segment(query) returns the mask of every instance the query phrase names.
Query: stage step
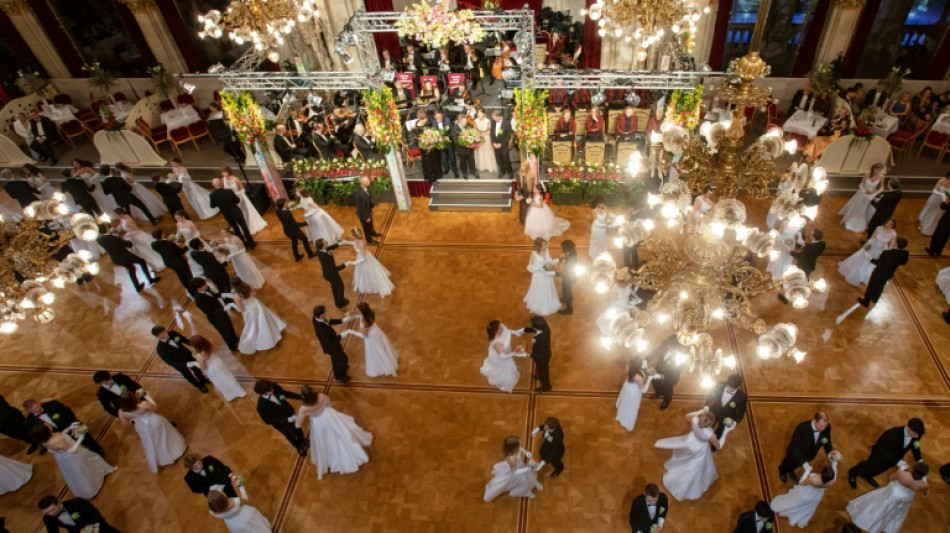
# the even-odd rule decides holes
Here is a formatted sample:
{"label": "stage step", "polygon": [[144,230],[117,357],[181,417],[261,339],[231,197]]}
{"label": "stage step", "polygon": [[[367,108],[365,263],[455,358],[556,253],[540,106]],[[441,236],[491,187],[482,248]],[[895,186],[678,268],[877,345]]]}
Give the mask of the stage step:
{"label": "stage step", "polygon": [[511,212],[511,181],[490,179],[469,180],[443,179],[433,184],[430,193],[429,211],[466,211],[489,212]]}

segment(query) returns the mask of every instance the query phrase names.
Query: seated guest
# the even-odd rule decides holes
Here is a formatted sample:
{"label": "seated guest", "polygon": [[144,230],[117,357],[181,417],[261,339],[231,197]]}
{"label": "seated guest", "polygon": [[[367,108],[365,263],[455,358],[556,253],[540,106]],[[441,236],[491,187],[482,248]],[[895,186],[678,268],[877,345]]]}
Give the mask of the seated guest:
{"label": "seated guest", "polygon": [[564,44],[558,31],[554,31],[551,35],[551,37],[546,46],[547,50],[547,56],[550,58],[555,58],[559,59],[563,52],[563,48]]}
{"label": "seated guest", "polygon": [[661,126],[664,120],[663,108],[658,106],[652,116],[648,120],[646,127],[646,137],[648,142],[652,142],[651,137],[654,132],[659,132]]}
{"label": "seated guest", "polygon": [[800,110],[805,111],[814,110],[816,99],[810,87],[806,86],[795,93],[788,109],[787,116],[791,117],[796,111]]}
{"label": "seated guest", "polygon": [[828,146],[842,135],[847,134],[851,127],[850,109],[846,106],[842,106],[838,108],[838,114],[831,122],[821,129],[816,137],[805,146],[803,152],[808,162],[812,162],[817,161]]}
{"label": "seated guest", "polygon": [[879,80],[875,88],[868,92],[864,99],[864,108],[873,107],[882,107],[888,96],[884,88],[884,84],[883,80]]}
{"label": "seated guest", "polygon": [[934,99],[934,114],[935,116],[949,112],[950,112],[950,90],[946,90]]}
{"label": "seated guest", "polygon": [[854,88],[849,88],[844,91],[844,96],[838,98],[836,103],[835,112],[835,116],[843,108],[847,109],[851,119],[856,115],[860,114],[860,109],[855,113],[856,105],[856,101],[855,97],[856,91]]}
{"label": "seated guest", "polygon": [[365,128],[362,124],[358,124],[354,130],[353,140],[356,149],[365,160],[369,160],[382,159],[376,148],[375,142],[371,139],[365,136]]}
{"label": "seated guest", "polygon": [[894,100],[887,111],[889,115],[898,118],[899,123],[902,123],[909,111],[911,98],[910,93],[905,91],[901,94],[899,98]]}
{"label": "seated guest", "polygon": [[420,105],[428,105],[438,103],[441,99],[441,94],[438,88],[434,86],[431,80],[426,80],[423,84],[419,95],[416,102]]}
{"label": "seated guest", "polygon": [[548,98],[548,104],[550,109],[556,112],[560,113],[565,107],[569,108],[571,106],[565,89],[554,89],[550,91]]}
{"label": "seated guest", "polygon": [[911,100],[910,108],[901,126],[902,129],[909,131],[914,132],[932,121],[934,117],[932,89],[928,86]]}
{"label": "seated guest", "polygon": [[616,134],[617,132],[619,142],[632,142],[637,129],[638,124],[636,115],[634,115],[634,107],[629,105],[624,108],[624,114],[619,117],[616,126]]}
{"label": "seated guest", "polygon": [[413,101],[410,92],[406,89],[401,81],[398,80],[394,82],[394,89],[393,94],[397,109],[402,110],[412,107]]}
{"label": "seated guest", "polygon": [[605,120],[598,107],[593,107],[586,121],[586,136],[588,141],[599,142],[603,142],[604,140]]}
{"label": "seated guest", "polygon": [[305,157],[307,153],[307,148],[298,147],[287,131],[286,126],[282,125],[277,125],[275,129],[276,134],[273,141],[275,150],[277,151],[284,163],[297,159]]}
{"label": "seated guest", "polygon": [[30,109],[30,127],[33,137],[33,143],[29,146],[40,154],[48,154],[48,159],[51,163],[55,163],[58,159],[53,143],[59,140],[59,135],[57,127],[51,119],[45,116],[39,114],[38,110]]}
{"label": "seated guest", "polygon": [[382,51],[382,57],[380,62],[383,70],[394,71],[398,68],[398,62],[393,59],[389,50],[384,48]]}
{"label": "seated guest", "polygon": [[422,55],[415,45],[410,43],[407,47],[402,66],[404,67],[404,71],[408,71],[413,73],[418,76],[422,74]]}
{"label": "seated guest", "polygon": [[576,123],[572,116],[572,112],[569,108],[565,108],[562,113],[562,117],[558,121],[555,128],[554,133],[555,138],[561,140],[573,140],[576,133]]}
{"label": "seated guest", "polygon": [[312,145],[315,151],[314,155],[318,155],[325,159],[334,159],[340,156],[340,154],[345,155],[350,152],[345,145],[341,143],[332,135],[325,133],[326,126],[320,121],[313,122]]}

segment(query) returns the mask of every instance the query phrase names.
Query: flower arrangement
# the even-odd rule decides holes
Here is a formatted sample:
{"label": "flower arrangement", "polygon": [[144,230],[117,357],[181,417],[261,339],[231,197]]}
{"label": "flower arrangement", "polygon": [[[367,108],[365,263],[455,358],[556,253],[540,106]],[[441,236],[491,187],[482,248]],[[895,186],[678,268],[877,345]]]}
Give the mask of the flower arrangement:
{"label": "flower arrangement", "polygon": [[49,79],[45,78],[37,71],[25,71],[21,70],[17,72],[16,86],[27,95],[33,94],[43,99],[46,99],[46,94],[51,85]]}
{"label": "flower arrangement", "polygon": [[885,92],[892,98],[896,98],[903,85],[905,79],[910,73],[910,69],[902,69],[899,67],[893,67],[886,77],[881,80]]}
{"label": "flower arrangement", "polygon": [[836,463],[840,462],[843,458],[843,456],[840,451],[836,450],[831,451],[828,455],[829,460],[835,463]]}
{"label": "flower arrangement", "polygon": [[877,108],[869,107],[861,112],[855,119],[855,125],[853,129],[854,140],[871,141],[874,137],[873,126],[875,122],[877,114]]}
{"label": "flower arrangement", "polygon": [[99,107],[99,114],[102,121],[104,130],[114,132],[122,129],[122,124],[117,121],[111,107],[107,105],[103,105]]}
{"label": "flower arrangement", "polygon": [[474,127],[465,127],[459,135],[458,140],[458,145],[463,147],[472,148],[478,148],[484,141],[482,134],[477,131]]}
{"label": "flower arrangement", "polygon": [[399,115],[391,89],[384,85],[381,91],[373,90],[366,90],[362,91],[363,100],[366,106],[367,128],[369,135],[375,139],[377,147],[380,153],[385,154],[396,148],[401,140],[401,125]]}
{"label": "flower arrangement", "polygon": [[818,98],[830,98],[834,96],[837,90],[837,80],[831,64],[819,63],[808,73],[808,86]]}
{"label": "flower arrangement", "polygon": [[347,159],[304,159],[296,160],[291,163],[294,173],[298,180],[309,178],[339,178],[353,176],[367,176],[372,180],[380,178],[389,178],[388,168],[384,160],[364,160],[352,157]]}
{"label": "flower arrangement", "polygon": [[88,82],[90,86],[101,91],[111,98],[111,93],[118,83],[118,81],[114,73],[105,68],[97,61],[90,64],[85,64],[81,69],[89,74]]}
{"label": "flower arrangement", "polygon": [[160,95],[163,99],[167,99],[170,95],[175,84],[174,78],[164,65],[159,64],[152,67],[147,68],[146,71],[150,78],[156,93]]}
{"label": "flower arrangement", "polygon": [[473,12],[469,10],[449,11],[449,0],[424,0],[406,7],[402,16],[395,25],[399,36],[419,41],[433,48],[440,48],[448,45],[450,41],[473,44],[484,39],[486,32],[476,20]]}
{"label": "flower arrangement", "polygon": [[548,94],[547,90],[536,91],[519,89],[514,90],[515,106],[513,117],[518,129],[519,148],[525,153],[541,156],[545,148],[547,137],[547,129],[548,123],[546,105]]}
{"label": "flower arrangement", "polygon": [[265,137],[265,125],[262,113],[259,105],[249,93],[241,93],[237,94],[225,91],[220,92],[222,108],[227,115],[235,132],[243,143],[253,143],[255,140],[263,144]]}
{"label": "flower arrangement", "polygon": [[420,149],[428,151],[436,149],[440,150],[446,148],[448,145],[448,140],[441,130],[434,128],[428,128],[419,135],[417,142]]}
{"label": "flower arrangement", "polygon": [[581,162],[574,161],[567,163],[553,163],[548,170],[548,177],[553,180],[580,180],[584,178],[585,172],[585,165]]}
{"label": "flower arrangement", "polygon": [[666,110],[665,120],[682,127],[690,131],[695,131],[699,124],[700,112],[702,101],[703,90],[702,85],[698,85],[691,91],[686,91],[674,90],[671,94]]}

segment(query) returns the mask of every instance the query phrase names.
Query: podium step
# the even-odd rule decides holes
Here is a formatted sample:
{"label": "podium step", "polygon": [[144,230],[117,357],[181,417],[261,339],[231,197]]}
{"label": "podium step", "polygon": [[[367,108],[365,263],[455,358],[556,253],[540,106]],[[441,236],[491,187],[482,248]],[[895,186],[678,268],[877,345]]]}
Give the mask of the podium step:
{"label": "podium step", "polygon": [[444,179],[434,183],[430,191],[429,211],[464,211],[487,212],[511,212],[511,181],[507,180],[479,179],[462,180],[452,179]]}

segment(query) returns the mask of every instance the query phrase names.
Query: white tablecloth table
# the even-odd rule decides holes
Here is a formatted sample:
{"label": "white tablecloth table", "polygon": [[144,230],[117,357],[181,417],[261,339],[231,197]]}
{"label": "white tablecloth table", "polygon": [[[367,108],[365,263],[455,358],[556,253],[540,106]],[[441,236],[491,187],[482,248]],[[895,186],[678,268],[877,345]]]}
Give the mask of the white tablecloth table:
{"label": "white tablecloth table", "polygon": [[950,114],[944,114],[939,116],[938,116],[933,126],[932,127],[932,131],[936,131],[944,133],[950,133]]}
{"label": "white tablecloth table", "polygon": [[783,126],[783,131],[803,135],[810,139],[814,139],[817,135],[818,131],[828,123],[828,119],[816,114],[810,115],[806,111],[798,110],[790,117],[786,121]]}
{"label": "white tablecloth table", "polygon": [[135,105],[130,102],[124,100],[108,106],[113,115],[118,122],[125,122]]}
{"label": "white tablecloth table", "polygon": [[71,105],[67,104],[63,105],[55,104],[48,104],[44,106],[43,115],[51,119],[55,124],[59,125],[71,120],[76,120],[75,113],[79,110]]}
{"label": "white tablecloth table", "polygon": [[855,139],[854,135],[847,135],[839,138],[831,143],[825,150],[817,163],[831,174],[845,173],[850,174],[864,174],[876,163],[883,163],[889,166],[893,166],[892,147],[886,140],[878,136],[874,136],[869,140]]}
{"label": "white tablecloth table", "polygon": [[878,117],[873,127],[873,133],[885,139],[896,132],[898,128],[898,118],[893,116],[881,113]]}
{"label": "white tablecloth table", "polygon": [[161,114],[161,120],[162,124],[166,125],[169,132],[180,127],[187,126],[199,121],[200,117],[193,107],[189,106],[183,106],[183,107],[165,112]]}

